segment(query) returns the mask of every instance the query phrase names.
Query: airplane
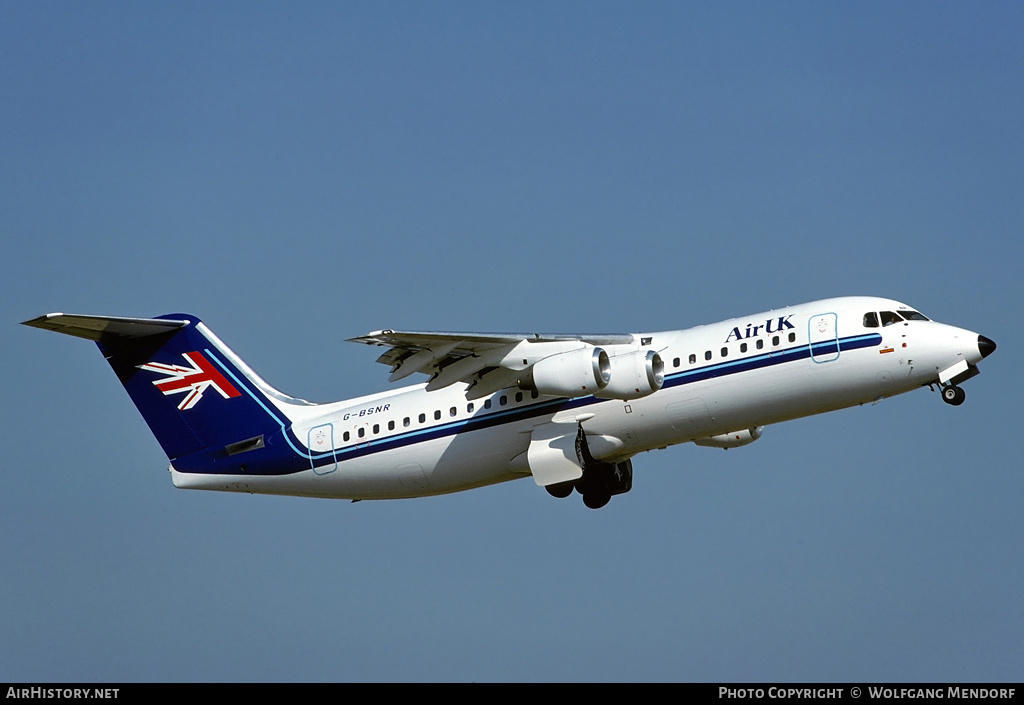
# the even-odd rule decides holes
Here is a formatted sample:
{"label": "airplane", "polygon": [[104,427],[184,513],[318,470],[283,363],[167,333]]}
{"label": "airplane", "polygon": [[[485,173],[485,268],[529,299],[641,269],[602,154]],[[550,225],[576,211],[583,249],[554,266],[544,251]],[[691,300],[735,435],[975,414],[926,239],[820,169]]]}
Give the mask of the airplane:
{"label": "airplane", "polygon": [[880,400],[927,386],[953,406],[965,401],[961,383],[979,373],[977,364],[997,348],[986,336],[930,320],[909,305],[885,298],[843,296],[681,330],[615,335],[494,334],[379,330],[349,341],[386,348],[376,361],[391,368],[391,383],[425,372],[428,382],[323,405],[288,396],[269,385],[195,316],[182,314],[135,318],[50,313],[23,324],[95,341],[168,457],[172,483],[179,488],[362,500],[410,498],[452,493],[531,476],[555,498],[578,492],[587,508],[598,509],[633,487],[632,458],[642,452],[688,442],[726,450],[756,442],[767,425]]}

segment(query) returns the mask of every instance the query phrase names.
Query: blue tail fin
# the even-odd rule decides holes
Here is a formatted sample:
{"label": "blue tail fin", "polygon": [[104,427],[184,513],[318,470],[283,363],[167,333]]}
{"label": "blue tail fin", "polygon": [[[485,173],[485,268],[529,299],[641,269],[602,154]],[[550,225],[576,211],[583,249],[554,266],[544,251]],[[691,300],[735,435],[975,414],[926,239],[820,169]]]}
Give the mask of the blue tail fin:
{"label": "blue tail fin", "polygon": [[[170,460],[193,456],[188,465],[200,464],[193,471],[206,472],[231,472],[219,459],[264,447],[274,435],[285,433],[290,420],[286,412],[287,406],[309,404],[284,395],[270,387],[229,349],[196,317],[184,314],[173,314],[152,319],[136,319],[58,314],[49,314],[24,324],[94,340],[137,407]],[[203,458],[214,462],[209,467]]]}

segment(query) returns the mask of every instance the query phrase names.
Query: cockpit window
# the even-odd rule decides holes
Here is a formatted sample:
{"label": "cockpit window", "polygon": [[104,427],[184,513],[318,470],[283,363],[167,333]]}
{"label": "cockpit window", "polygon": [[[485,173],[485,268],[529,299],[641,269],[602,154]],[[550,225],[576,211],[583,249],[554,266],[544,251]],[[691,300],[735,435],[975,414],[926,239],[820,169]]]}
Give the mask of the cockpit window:
{"label": "cockpit window", "polygon": [[897,313],[889,311],[882,311],[880,315],[882,326],[889,326],[900,322],[904,319]]}
{"label": "cockpit window", "polygon": [[873,312],[869,312],[865,314],[864,313],[863,322],[864,327],[874,328],[879,327],[879,323],[877,313]]}
{"label": "cockpit window", "polygon": [[909,321],[928,321],[929,319],[923,315],[918,312],[909,310],[905,310],[900,312],[905,319]]}

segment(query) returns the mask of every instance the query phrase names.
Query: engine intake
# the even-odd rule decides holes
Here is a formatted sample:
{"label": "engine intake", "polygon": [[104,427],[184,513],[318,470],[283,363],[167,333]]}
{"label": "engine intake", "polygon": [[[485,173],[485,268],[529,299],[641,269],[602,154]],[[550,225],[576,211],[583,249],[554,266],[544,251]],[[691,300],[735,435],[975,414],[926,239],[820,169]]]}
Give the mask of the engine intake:
{"label": "engine intake", "polygon": [[658,353],[652,350],[638,351],[633,352],[611,358],[611,378],[608,384],[593,395],[602,398],[629,400],[644,397],[657,391],[662,387],[664,380],[664,362]]}
{"label": "engine intake", "polygon": [[518,379],[518,386],[523,389],[536,391],[542,394],[555,396],[576,397],[593,394],[606,386],[611,378],[611,366],[608,355],[601,347],[586,347],[544,358],[533,365]]}

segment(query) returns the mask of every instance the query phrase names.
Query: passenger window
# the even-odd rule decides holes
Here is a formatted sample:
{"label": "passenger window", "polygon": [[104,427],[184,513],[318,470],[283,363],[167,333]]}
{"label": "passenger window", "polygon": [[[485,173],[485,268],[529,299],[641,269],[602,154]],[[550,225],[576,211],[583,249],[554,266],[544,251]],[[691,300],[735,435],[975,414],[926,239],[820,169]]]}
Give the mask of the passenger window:
{"label": "passenger window", "polygon": [[503,395],[499,397],[499,404],[504,407],[507,403],[507,396]]}
{"label": "passenger window", "polygon": [[523,396],[522,392],[517,392],[515,395],[515,400],[517,403],[523,401]]}
{"label": "passenger window", "polygon": [[740,344],[740,352],[742,353],[746,353],[748,349],[748,345],[745,342]]}
{"label": "passenger window", "polygon": [[712,352],[709,350],[705,352],[705,360],[711,360],[712,358]]}
{"label": "passenger window", "polygon": [[678,368],[680,365],[680,358],[677,357],[673,359],[673,367]]}
{"label": "passenger window", "polygon": [[441,416],[441,411],[439,410],[435,410],[434,415],[434,419],[436,420],[440,420]]}
{"label": "passenger window", "polygon": [[403,420],[403,427],[409,427],[411,423],[410,418],[406,416]]}
{"label": "passenger window", "polygon": [[388,422],[388,430],[394,430],[395,426],[395,422],[392,420]]}
{"label": "passenger window", "polygon": [[467,404],[467,413],[473,413],[475,406],[473,402]]}
{"label": "passenger window", "polygon": [[696,355],[694,354],[690,354],[689,357],[689,363],[691,364],[695,364],[696,362]]}
{"label": "passenger window", "polygon": [[360,427],[358,430],[358,434],[359,438],[363,438],[365,435],[365,427]]}
{"label": "passenger window", "polygon": [[419,423],[425,423],[426,417],[424,413],[420,413],[418,419]]}
{"label": "passenger window", "polygon": [[722,347],[720,353],[722,358],[727,357],[728,353],[728,348],[726,347]]}
{"label": "passenger window", "polygon": [[535,390],[531,391],[531,397],[532,399],[536,399],[539,397],[539,393]]}
{"label": "passenger window", "polygon": [[900,322],[904,319],[898,314],[890,311],[881,311],[880,316],[881,322],[883,327],[889,326]]}
{"label": "passenger window", "polygon": [[492,400],[490,399],[486,399],[484,403],[484,408],[489,410],[492,406]]}
{"label": "passenger window", "polygon": [[772,341],[773,348],[779,346],[780,342],[780,340],[779,336],[773,336]]}
{"label": "passenger window", "polygon": [[796,339],[796,335],[794,332],[790,332],[788,335],[788,341],[792,343],[793,341],[794,343]]}
{"label": "passenger window", "polygon": [[870,328],[875,328],[879,327],[878,317],[875,312],[869,312],[864,314],[863,321],[863,326]]}
{"label": "passenger window", "polygon": [[759,338],[756,342],[756,348],[759,349],[763,349],[764,345],[764,340]]}
{"label": "passenger window", "polygon": [[457,408],[454,406],[450,408],[450,416],[454,418],[457,414]]}
{"label": "passenger window", "polygon": [[345,441],[346,442],[350,440],[350,432],[346,431],[343,434],[343,441]]}
{"label": "passenger window", "polygon": [[379,433],[379,428],[380,430],[379,424],[374,424],[373,427],[373,432],[375,435]]}

